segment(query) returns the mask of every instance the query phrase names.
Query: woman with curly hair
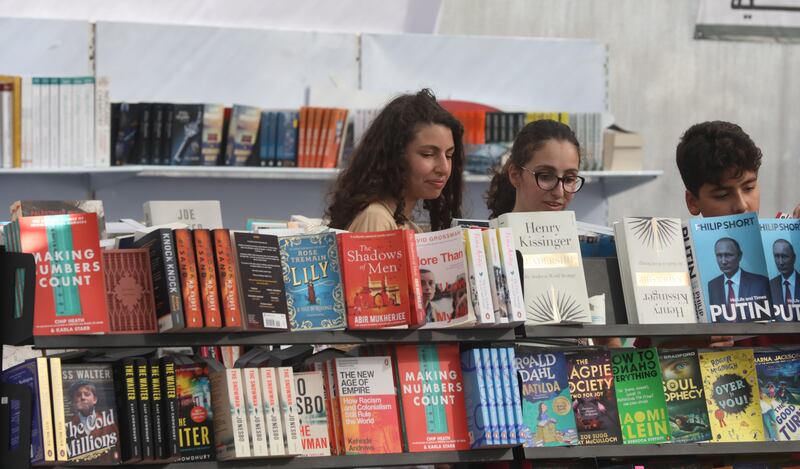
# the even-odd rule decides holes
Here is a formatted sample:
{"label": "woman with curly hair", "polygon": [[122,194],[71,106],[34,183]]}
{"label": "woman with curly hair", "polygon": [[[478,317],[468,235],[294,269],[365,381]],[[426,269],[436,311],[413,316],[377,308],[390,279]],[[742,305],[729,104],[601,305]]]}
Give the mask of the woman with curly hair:
{"label": "woman with curly hair", "polygon": [[403,228],[420,229],[413,221],[413,212],[419,201],[428,213],[431,229],[437,230],[449,227],[452,219],[460,217],[463,183],[464,150],[462,142],[463,130],[461,123],[440,105],[430,90],[424,89],[417,93],[402,95],[394,99],[378,114],[355,149],[348,167],[342,170],[331,195],[331,203],[326,212],[330,227],[355,232],[382,231]]}

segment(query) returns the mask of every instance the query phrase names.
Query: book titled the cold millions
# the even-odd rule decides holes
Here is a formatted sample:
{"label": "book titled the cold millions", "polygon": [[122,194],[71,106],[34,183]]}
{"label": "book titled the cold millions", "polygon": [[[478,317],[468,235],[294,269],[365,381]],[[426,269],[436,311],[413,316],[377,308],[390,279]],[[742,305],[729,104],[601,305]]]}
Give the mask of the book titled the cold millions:
{"label": "book titled the cold millions", "polygon": [[697,350],[679,350],[677,351],[662,351],[659,356],[662,373],[664,392],[670,423],[673,442],[678,443],[687,443],[711,440],[711,432]]}
{"label": "book titled the cold millions", "polygon": [[666,404],[663,389],[662,375],[657,352],[655,347],[635,350],[617,349],[611,351],[612,371],[614,376],[620,423],[624,444],[652,444],[668,442],[671,438]]}

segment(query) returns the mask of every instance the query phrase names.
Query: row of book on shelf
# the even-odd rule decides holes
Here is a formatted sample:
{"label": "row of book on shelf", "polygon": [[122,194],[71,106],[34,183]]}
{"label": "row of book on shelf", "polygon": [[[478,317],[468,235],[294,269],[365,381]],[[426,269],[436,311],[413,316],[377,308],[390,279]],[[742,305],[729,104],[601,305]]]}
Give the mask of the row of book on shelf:
{"label": "row of book on shelf", "polygon": [[229,367],[214,358],[164,353],[136,356],[134,352],[73,352],[31,359],[1,373],[2,382],[26,385],[33,395],[31,460],[35,465],[57,462],[112,464],[140,461],[194,461],[268,457],[349,455],[462,450],[523,445],[530,448],[554,446],[723,442],[796,441],[800,438],[800,353],[789,351],[643,349],[587,350],[573,353],[520,346],[459,349],[459,344],[422,344],[418,345],[366,346],[345,353],[331,348],[312,355],[304,350],[268,351],[260,346],[230,358]]}
{"label": "row of book on shelf", "polygon": [[[508,213],[490,221],[455,220],[463,225],[435,232],[415,234],[409,230],[351,234],[332,230],[275,229],[268,222],[255,232],[223,229],[219,201],[180,202],[154,201],[144,203],[145,218],[152,226],[116,241],[119,249],[100,251],[101,223],[96,217],[103,204],[95,201],[50,206],[47,202],[21,201],[12,206],[12,222],[4,226],[6,250],[32,253],[36,262],[35,335],[193,330],[202,328],[240,330],[315,330],[372,329],[388,327],[481,327],[592,322],[592,310],[605,304],[589,297],[574,212]],[[795,251],[800,245],[800,221],[791,219],[759,219],[752,213],[720,217],[681,219],[652,217],[626,218],[614,226],[624,302],[629,324],[707,323],[799,320],[800,304]],[[24,276],[17,272],[15,314],[21,314]]]}

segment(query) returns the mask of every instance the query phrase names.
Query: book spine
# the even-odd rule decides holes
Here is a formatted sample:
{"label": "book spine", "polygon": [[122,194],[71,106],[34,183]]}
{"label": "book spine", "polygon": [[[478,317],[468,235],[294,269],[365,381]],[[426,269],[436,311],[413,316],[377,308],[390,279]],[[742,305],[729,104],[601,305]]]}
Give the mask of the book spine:
{"label": "book spine", "polygon": [[494,383],[495,379],[492,371],[490,351],[487,347],[480,349],[481,355],[482,378],[486,393],[489,416],[490,427],[492,435],[492,442],[496,445],[505,444],[501,436],[501,429],[499,421],[497,398]]}
{"label": "book spine", "polygon": [[261,380],[264,410],[263,414],[266,424],[268,442],[270,455],[275,456],[286,455],[286,448],[284,442],[283,428],[277,382],[274,368],[260,368],[259,372]]}
{"label": "book spine", "polygon": [[180,287],[182,294],[183,304],[186,321],[186,329],[203,328],[203,318],[199,291],[197,279],[197,271],[191,231],[187,229],[177,229],[173,231],[175,238],[176,257],[180,275]]}
{"label": "book spine", "polygon": [[468,270],[468,282],[469,290],[473,290],[469,294],[470,298],[476,298],[472,303],[476,319],[479,324],[488,325],[493,325],[495,321],[491,297],[491,289],[486,264],[486,256],[483,245],[483,238],[480,229],[473,229],[469,228],[464,230],[467,246]]}
{"label": "book spine", "polygon": [[340,385],[337,374],[335,360],[332,359],[327,361],[327,365],[329,377],[329,385],[331,388],[331,396],[334,430],[336,437],[336,441],[335,445],[337,449],[337,454],[344,455],[346,450],[344,432],[342,421],[340,398],[339,393]]}
{"label": "book spine", "polygon": [[152,422],[151,395],[150,393],[148,364],[146,359],[136,358],[135,363],[137,382],[137,392],[140,428],[141,428],[142,460],[153,460],[155,453]]}
{"label": "book spine", "polygon": [[163,392],[162,399],[164,410],[164,421],[167,451],[170,458],[176,458],[180,455],[179,444],[178,425],[179,405],[177,389],[175,363],[174,358],[166,356],[159,359],[161,386]]}
{"label": "book spine", "polygon": [[167,436],[166,438],[164,407],[164,398],[161,385],[160,370],[159,362],[157,358],[148,358],[149,378],[149,382],[151,390],[152,416],[152,421],[153,435],[155,451],[154,455],[156,459],[165,459],[169,457]]}
{"label": "book spine", "polygon": [[50,360],[50,369],[51,385],[53,404],[53,421],[55,438],[56,454],[56,460],[60,462],[64,462],[68,461],[66,427],[63,390],[61,363],[61,359],[53,356]]}
{"label": "book spine", "polygon": [[139,138],[136,147],[136,151],[137,155],[136,159],[138,164],[143,165],[147,165],[151,163],[152,156],[148,154],[152,144],[152,131],[154,119],[153,112],[153,103],[141,103],[141,117],[139,131]]}
{"label": "book spine", "polygon": [[239,299],[238,284],[235,271],[232,254],[230,234],[227,229],[214,229],[213,234],[218,280],[218,284],[221,300],[221,309],[223,322],[226,329],[242,329],[242,314]]}
{"label": "book spine", "polygon": [[683,222],[682,227],[682,231],[686,257],[693,298],[693,302],[697,323],[707,323],[711,322],[705,300],[703,289],[702,281],[700,277],[694,242],[690,227],[689,222]]}
{"label": "book spine", "polygon": [[235,453],[236,457],[251,457],[250,440],[247,422],[247,414],[241,369],[235,368],[225,370],[226,380],[228,391],[229,403],[233,428]]}
{"label": "book spine", "polygon": [[516,324],[521,324],[525,322],[526,318],[526,312],[523,294],[522,284],[517,262],[516,251],[514,247],[513,234],[512,229],[508,227],[501,228],[492,228],[496,230],[502,266],[505,274],[506,284],[508,291],[507,303],[509,322]]}
{"label": "book spine", "polygon": [[286,447],[289,454],[302,454],[302,448],[300,440],[298,415],[297,415],[295,406],[296,390],[292,368],[288,367],[281,367],[277,368],[280,405],[284,422],[284,431]]}
{"label": "book spine", "polygon": [[331,371],[330,366],[328,361],[320,363],[315,363],[314,369],[321,372],[323,377],[323,387],[325,395],[325,402],[330,446],[331,454],[335,455],[339,454],[337,440],[338,436],[335,421],[332,393]]}
{"label": "book spine", "polygon": [[490,286],[491,290],[493,311],[495,316],[495,321],[497,324],[508,323],[508,319],[506,299],[508,298],[508,291],[507,284],[504,273],[500,265],[499,247],[497,241],[496,230],[488,229],[481,232],[482,235]]}
{"label": "book spine", "polygon": [[511,390],[511,395],[513,402],[513,407],[517,433],[518,443],[522,444],[525,441],[524,432],[525,425],[524,424],[522,408],[522,400],[520,394],[520,389],[516,366],[516,355],[513,347],[508,347],[506,350],[508,355],[508,359]]}
{"label": "book spine", "polygon": [[133,358],[127,358],[118,363],[116,380],[118,389],[117,396],[117,405],[120,410],[119,415],[119,427],[122,438],[121,447],[121,458],[123,462],[134,462],[142,459],[142,451],[140,437],[140,425],[137,400],[137,382],[135,364]]}
{"label": "book spine", "polygon": [[198,272],[204,317],[204,324],[206,328],[217,328],[222,326],[222,321],[220,315],[220,306],[216,270],[214,260],[214,247],[212,244],[211,232],[207,229],[195,229],[193,231]]}
{"label": "book spine", "polygon": [[488,408],[488,400],[483,373],[481,353],[479,349],[472,349],[461,352],[461,361],[469,439],[470,437],[470,448],[479,448],[494,445]]}
{"label": "book spine", "polygon": [[81,117],[79,113],[80,109],[74,106],[73,95],[74,86],[71,78],[56,78],[56,86],[58,90],[58,120],[59,126],[57,147],[59,148],[58,154],[63,161],[70,162],[74,161],[76,154],[74,145],[76,144],[74,130],[76,126],[77,122]]}
{"label": "book spine", "polygon": [[54,442],[54,429],[53,414],[51,406],[51,394],[50,379],[48,371],[48,359],[45,357],[37,357],[36,364],[38,383],[38,394],[41,424],[41,433],[43,442],[44,462],[54,462],[56,459],[56,450]]}
{"label": "book spine", "polygon": [[409,321],[408,323],[410,327],[419,327],[425,324],[426,320],[426,314],[422,294],[421,281],[419,269],[419,262],[414,231],[409,229],[403,231],[406,247],[406,254],[409,285]]}
{"label": "book spine", "polygon": [[262,392],[258,368],[246,368],[242,370],[244,378],[245,400],[247,414],[249,418],[250,442],[250,449],[253,456],[269,456],[269,450],[263,410]]}
{"label": "book spine", "polygon": [[178,267],[178,261],[176,255],[175,244],[175,240],[171,230],[160,230],[159,241],[161,244],[161,250],[160,252],[163,256],[164,277],[167,283],[167,300],[169,311],[169,315],[164,315],[158,318],[158,328],[160,332],[164,332],[186,328],[186,319],[183,314],[183,297],[181,293],[180,269]]}
{"label": "book spine", "polygon": [[506,419],[508,431],[509,444],[515,445],[519,443],[518,435],[517,431],[519,426],[516,420],[516,415],[514,411],[514,403],[512,395],[511,380],[512,369],[509,362],[508,348],[504,347],[497,349],[499,357],[501,382],[504,400],[503,407],[506,414]]}

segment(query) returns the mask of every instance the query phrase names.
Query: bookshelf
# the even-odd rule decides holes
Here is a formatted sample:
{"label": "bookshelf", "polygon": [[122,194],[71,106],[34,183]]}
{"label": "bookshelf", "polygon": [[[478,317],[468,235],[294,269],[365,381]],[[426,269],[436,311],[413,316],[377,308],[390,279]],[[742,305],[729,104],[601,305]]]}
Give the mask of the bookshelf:
{"label": "bookshelf", "polygon": [[679,444],[639,445],[608,445],[561,447],[529,448],[520,449],[526,459],[561,459],[638,457],[667,456],[717,456],[759,454],[786,454],[800,451],[800,442],[791,441],[787,442],[729,443],[701,443]]}

